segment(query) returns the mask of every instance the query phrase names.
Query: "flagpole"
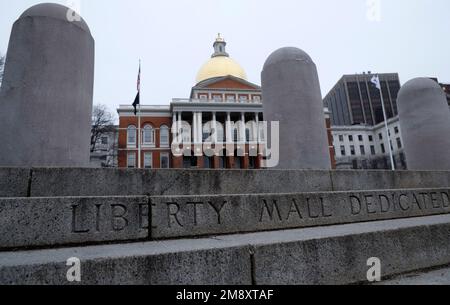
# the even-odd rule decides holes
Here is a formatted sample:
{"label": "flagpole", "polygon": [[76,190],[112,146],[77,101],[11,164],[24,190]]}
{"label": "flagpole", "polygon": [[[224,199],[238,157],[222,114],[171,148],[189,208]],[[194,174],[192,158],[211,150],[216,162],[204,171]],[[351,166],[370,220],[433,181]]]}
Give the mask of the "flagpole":
{"label": "flagpole", "polygon": [[392,149],[390,136],[388,126],[388,122],[385,107],[383,94],[382,92],[382,88],[381,81],[379,80],[379,76],[377,76],[379,81],[380,87],[379,88],[381,99],[382,108],[384,119],[386,132],[388,143],[387,143],[389,150],[391,165],[392,170],[395,171],[396,169],[395,167],[393,153]]}
{"label": "flagpole", "polygon": [[[141,86],[139,82],[139,95],[138,114],[138,169],[141,169],[141,139],[142,135],[141,130],[141,98],[140,94],[141,92]],[[141,60],[139,60],[139,73],[141,73]]]}

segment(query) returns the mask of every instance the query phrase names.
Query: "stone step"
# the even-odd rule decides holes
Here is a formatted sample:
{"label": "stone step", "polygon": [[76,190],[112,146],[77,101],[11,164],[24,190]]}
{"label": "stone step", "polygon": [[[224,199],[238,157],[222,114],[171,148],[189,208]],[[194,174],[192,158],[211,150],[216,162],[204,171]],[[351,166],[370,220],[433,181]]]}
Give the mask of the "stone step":
{"label": "stone step", "polygon": [[378,285],[422,285],[446,285],[446,286],[450,285],[450,266],[445,267],[437,268],[430,270],[417,271],[415,272],[402,275],[375,284]]}
{"label": "stone step", "polygon": [[145,241],[163,239],[169,239],[300,228],[381,220],[415,217],[450,213],[450,188],[443,189],[389,190],[354,192],[339,192],[280,194],[196,196],[130,197],[70,197],[48,198],[18,198],[0,199],[0,249],[48,247],[88,243],[93,244],[127,241]]}
{"label": "stone step", "polygon": [[80,260],[81,284],[206,284],[210,285],[223,284],[263,285],[268,284],[346,284],[367,282],[368,260],[374,257],[380,260],[382,278],[409,272],[450,264],[450,214],[407,219],[389,220],[322,227],[242,234],[196,239],[186,239],[110,245],[0,253],[0,284],[70,284],[67,279],[68,270],[72,274],[71,264],[66,264],[76,258]]}
{"label": "stone step", "polygon": [[171,195],[253,194],[313,192],[364,190],[426,188],[435,188],[450,187],[450,172],[442,171],[336,171],[288,170],[146,170],[67,168],[35,168],[31,169],[9,168],[0,168],[0,197],[50,197],[73,196],[125,196],[148,195],[156,196]]}

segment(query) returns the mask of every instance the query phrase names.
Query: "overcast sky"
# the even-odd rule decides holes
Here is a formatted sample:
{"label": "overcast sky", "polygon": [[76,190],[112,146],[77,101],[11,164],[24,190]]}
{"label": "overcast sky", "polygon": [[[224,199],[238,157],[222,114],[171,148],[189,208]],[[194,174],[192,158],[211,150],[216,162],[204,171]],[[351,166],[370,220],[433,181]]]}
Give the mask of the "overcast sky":
{"label": "overcast sky", "polygon": [[[219,31],[228,43],[228,53],[243,66],[248,75],[249,81],[260,84],[260,73],[265,60],[276,49],[286,46],[297,46],[309,53],[317,65],[323,94],[327,93],[343,74],[366,71],[399,73],[402,84],[413,77],[426,76],[438,77],[442,82],[450,82],[450,0],[381,0],[381,10],[377,12],[377,0],[163,0],[81,0],[81,14],[88,24],[96,43],[96,61],[94,95],[94,103],[106,104],[114,111],[119,104],[131,104],[135,96],[138,61],[142,58],[142,104],[168,105],[172,98],[188,98],[199,68],[213,53],[212,44]],[[25,0],[0,0],[0,53],[6,53],[12,24],[24,10],[41,1]],[[70,1],[55,1],[67,5]]]}

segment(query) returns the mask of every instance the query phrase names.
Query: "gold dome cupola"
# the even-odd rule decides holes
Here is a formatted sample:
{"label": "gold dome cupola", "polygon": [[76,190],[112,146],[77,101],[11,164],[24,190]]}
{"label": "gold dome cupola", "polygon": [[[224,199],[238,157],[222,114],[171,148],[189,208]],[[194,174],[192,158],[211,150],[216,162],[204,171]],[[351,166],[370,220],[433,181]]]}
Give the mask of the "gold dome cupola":
{"label": "gold dome cupola", "polygon": [[196,78],[197,84],[205,80],[218,77],[228,76],[232,76],[247,80],[246,74],[244,70],[237,62],[230,58],[229,54],[226,51],[226,42],[219,33],[213,45],[214,49],[214,53],[209,61],[204,64],[198,73]]}

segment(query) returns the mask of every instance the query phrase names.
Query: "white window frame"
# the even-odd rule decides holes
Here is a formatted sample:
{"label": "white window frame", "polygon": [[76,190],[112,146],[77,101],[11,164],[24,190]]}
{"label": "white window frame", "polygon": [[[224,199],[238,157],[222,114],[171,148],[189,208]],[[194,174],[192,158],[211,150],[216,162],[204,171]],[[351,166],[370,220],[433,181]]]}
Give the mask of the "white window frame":
{"label": "white window frame", "polygon": [[[151,152],[144,152],[144,168],[148,169],[152,169],[153,167],[153,153]],[[146,156],[150,156],[150,166],[148,166],[147,160]]]}
{"label": "white window frame", "polygon": [[[148,146],[153,147],[155,146],[155,130],[153,126],[149,125],[145,125],[143,129],[142,135],[142,142],[144,146]],[[151,131],[151,141],[149,142],[146,141],[146,132],[149,132],[147,131]]]}
{"label": "white window frame", "polygon": [[[128,152],[127,155],[127,168],[136,168],[136,152]],[[134,164],[132,167],[130,164],[130,156],[132,156],[132,159]]]}
{"label": "white window frame", "polygon": [[[136,126],[132,125],[131,125],[127,127],[127,145],[133,147],[133,146],[135,147],[137,143],[137,130]],[[133,137],[134,141],[130,141],[131,130],[132,131],[134,131],[134,133]]]}
{"label": "white window frame", "polygon": [[226,97],[226,101],[229,103],[234,103],[236,99],[237,98],[233,95],[227,95]]}
{"label": "white window frame", "polygon": [[[163,124],[160,128],[160,146],[163,147],[169,147],[170,145],[170,130],[168,126],[164,125]],[[167,131],[167,141],[165,142],[163,142],[163,131],[164,129],[166,133]]]}

